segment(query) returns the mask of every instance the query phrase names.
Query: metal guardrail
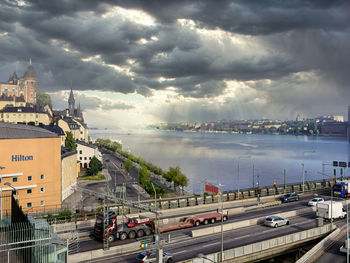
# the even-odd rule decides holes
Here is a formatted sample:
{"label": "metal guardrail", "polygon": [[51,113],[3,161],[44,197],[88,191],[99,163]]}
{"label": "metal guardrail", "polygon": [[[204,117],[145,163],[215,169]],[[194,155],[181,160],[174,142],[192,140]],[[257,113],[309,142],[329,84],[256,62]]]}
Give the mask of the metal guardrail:
{"label": "metal guardrail", "polygon": [[[168,209],[188,207],[206,204],[219,203],[219,197],[214,195],[207,195],[203,196],[194,195],[190,196],[187,196],[172,198],[157,199],[157,207],[164,210]],[[95,219],[100,212],[95,211],[90,212],[76,213],[68,217],[57,217],[51,218],[43,217],[51,224],[57,224],[78,221],[83,221]],[[302,193],[301,184],[288,184],[285,189],[284,186],[278,185],[260,189],[260,197],[269,196],[280,195],[293,192]],[[321,181],[305,182],[306,193],[318,190],[325,190],[330,188],[335,183],[332,181],[327,181],[319,180]],[[126,214],[141,213],[141,207],[143,211],[147,210],[152,211],[154,210],[154,200],[140,201],[140,208],[133,206],[124,208],[124,213]],[[247,188],[240,191],[240,200],[256,198],[258,189]],[[224,202],[239,200],[237,192],[228,192],[223,194],[223,198]],[[122,205],[110,205],[109,207],[118,215],[122,215],[123,213]],[[125,205],[135,204],[135,202],[125,202]],[[106,195],[100,193],[101,197]],[[38,214],[37,217],[41,217],[43,216]],[[55,214],[59,214],[58,210]],[[60,210],[64,212],[64,209]]]}

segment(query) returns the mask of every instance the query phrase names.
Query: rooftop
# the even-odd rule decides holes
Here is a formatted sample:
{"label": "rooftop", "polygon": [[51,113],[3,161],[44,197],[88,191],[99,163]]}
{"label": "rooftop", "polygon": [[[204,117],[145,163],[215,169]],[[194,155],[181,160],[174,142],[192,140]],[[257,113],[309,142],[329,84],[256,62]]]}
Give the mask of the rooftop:
{"label": "rooftop", "polygon": [[55,138],[59,137],[56,134],[49,131],[45,129],[33,126],[27,125],[18,124],[4,123],[0,122],[0,139],[16,139],[37,138]]}
{"label": "rooftop", "polygon": [[77,140],[77,144],[78,144],[92,148],[97,149],[98,147],[92,144],[87,143],[82,141]]}

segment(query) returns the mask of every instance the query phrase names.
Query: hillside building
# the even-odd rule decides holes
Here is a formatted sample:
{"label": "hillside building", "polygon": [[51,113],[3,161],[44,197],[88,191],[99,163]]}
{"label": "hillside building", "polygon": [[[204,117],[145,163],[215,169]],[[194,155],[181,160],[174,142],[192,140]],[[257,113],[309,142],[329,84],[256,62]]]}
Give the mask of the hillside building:
{"label": "hillside building", "polygon": [[89,168],[89,164],[93,156],[94,157],[95,157],[102,162],[102,155],[98,149],[98,147],[92,144],[86,143],[82,141],[77,141],[77,148],[78,156],[78,160],[80,163],[82,168]]}
{"label": "hillside building", "polygon": [[37,78],[30,59],[29,65],[23,77],[18,77],[16,71],[12,74],[7,82],[0,82],[0,95],[15,97],[24,97],[25,102],[35,104],[36,102],[36,84]]}
{"label": "hillside building", "polygon": [[13,190],[10,186],[6,186],[5,183],[10,183],[17,193],[16,198],[25,213],[29,213],[41,211],[56,210],[61,208],[62,201],[72,193],[71,186],[75,186],[79,170],[79,166],[77,160],[77,152],[69,152],[61,148],[61,138],[56,134],[42,128],[29,125],[25,125],[5,123],[0,123],[0,166],[3,168],[0,172],[0,183],[3,191],[8,194]]}
{"label": "hillside building", "polygon": [[77,108],[75,108],[75,101],[74,96],[72,88],[68,100],[68,108],[62,111],[53,111],[54,116],[54,120],[57,125],[65,132],[71,132],[76,140],[87,142],[89,141],[88,128],[84,121],[83,114],[80,107],[80,102]]}

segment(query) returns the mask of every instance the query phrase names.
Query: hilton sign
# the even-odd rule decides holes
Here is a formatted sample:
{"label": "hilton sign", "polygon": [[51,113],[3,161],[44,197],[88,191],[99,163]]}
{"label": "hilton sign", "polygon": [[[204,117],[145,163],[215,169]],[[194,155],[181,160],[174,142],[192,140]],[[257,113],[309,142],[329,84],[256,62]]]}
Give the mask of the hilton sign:
{"label": "hilton sign", "polygon": [[26,156],[24,155],[12,155],[12,162],[28,161],[34,160],[33,159],[33,155]]}

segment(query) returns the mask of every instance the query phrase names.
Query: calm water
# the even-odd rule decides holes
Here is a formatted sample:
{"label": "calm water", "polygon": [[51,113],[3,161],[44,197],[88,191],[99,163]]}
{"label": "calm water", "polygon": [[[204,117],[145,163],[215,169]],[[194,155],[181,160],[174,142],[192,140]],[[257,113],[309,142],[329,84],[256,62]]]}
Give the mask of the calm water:
{"label": "calm water", "polygon": [[[255,184],[259,181],[260,186],[272,185],[274,180],[279,184],[283,184],[283,170],[286,169],[287,183],[302,181],[302,164],[304,158],[305,168],[305,180],[322,179],[322,162],[341,161],[349,161],[350,149],[350,144],[343,138],[315,137],[279,135],[243,135],[196,133],[153,131],[123,132],[104,130],[90,130],[91,139],[102,138],[108,138],[122,142],[124,150],[129,150],[136,155],[142,156],[147,160],[166,170],[171,166],[180,166],[183,173],[190,178],[188,191],[198,193],[203,189],[204,180],[224,184],[224,190],[238,189],[238,181],[240,189],[251,187],[253,183],[253,164],[255,168]],[[326,174],[333,175],[333,167],[329,165],[324,166]],[[349,169],[345,169],[345,174],[349,176]],[[337,168],[337,175],[340,175],[340,168]],[[239,181],[238,178],[238,162],[239,164]]]}

